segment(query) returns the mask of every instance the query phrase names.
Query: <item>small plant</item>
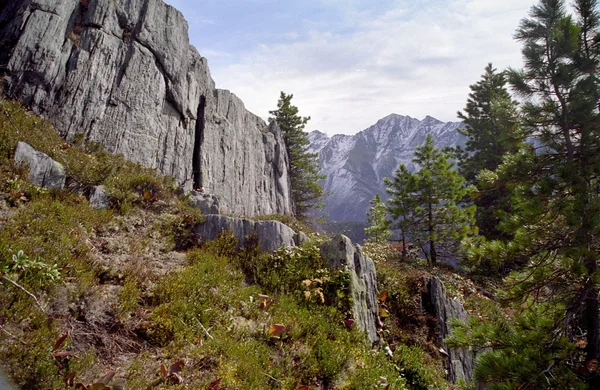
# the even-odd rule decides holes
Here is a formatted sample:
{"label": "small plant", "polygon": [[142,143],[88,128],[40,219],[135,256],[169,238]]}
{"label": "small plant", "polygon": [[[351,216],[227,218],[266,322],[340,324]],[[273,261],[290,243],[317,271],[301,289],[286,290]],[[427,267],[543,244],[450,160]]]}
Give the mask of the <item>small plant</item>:
{"label": "small plant", "polygon": [[0,262],[0,276],[7,276],[14,280],[24,280],[39,286],[46,286],[60,280],[61,274],[59,267],[56,264],[50,265],[44,262],[38,257],[32,259],[23,252],[23,250],[19,250],[16,254],[13,252],[9,259]]}

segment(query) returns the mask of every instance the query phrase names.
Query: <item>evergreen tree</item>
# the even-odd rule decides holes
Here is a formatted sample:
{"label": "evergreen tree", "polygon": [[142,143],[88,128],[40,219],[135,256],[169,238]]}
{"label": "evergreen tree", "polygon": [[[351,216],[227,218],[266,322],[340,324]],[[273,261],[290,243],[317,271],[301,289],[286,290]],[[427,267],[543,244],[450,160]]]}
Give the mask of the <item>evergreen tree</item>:
{"label": "evergreen tree", "polygon": [[457,130],[468,138],[465,149],[458,148],[459,162],[459,171],[469,184],[478,185],[480,191],[474,202],[477,207],[476,218],[480,234],[490,239],[498,238],[505,239],[509,237],[506,233],[501,232],[498,226],[503,215],[509,212],[509,196],[506,186],[502,183],[496,182],[494,186],[485,186],[486,182],[478,183],[477,176],[481,170],[493,171],[500,165],[505,154],[517,152],[522,142],[522,136],[518,123],[517,102],[512,99],[506,88],[507,79],[504,73],[499,73],[489,63],[480,81],[470,87],[471,91],[464,112],[459,112],[457,116],[465,122],[465,127]]}
{"label": "evergreen tree", "polygon": [[303,128],[311,118],[298,116],[298,108],[290,103],[294,95],[281,92],[276,110],[268,112],[273,116],[268,121],[277,123],[282,130],[287,151],[290,161],[291,190],[294,210],[294,215],[303,220],[311,209],[320,208],[323,191],[317,181],[326,177],[319,174],[319,167],[318,154],[308,152],[310,142]]}
{"label": "evergreen tree", "polygon": [[386,240],[393,234],[389,229],[390,222],[386,219],[387,211],[386,205],[382,202],[379,193],[370,201],[371,207],[367,213],[367,220],[369,227],[365,228],[365,233],[367,236],[367,241],[378,243],[387,241]]}
{"label": "evergreen tree", "polygon": [[[552,326],[545,330],[554,337],[534,340],[540,351],[548,351],[551,355],[545,357],[548,364],[544,371],[545,377],[558,379],[566,369],[575,373],[592,388],[600,388],[600,380],[597,370],[588,370],[600,360],[600,307],[599,303],[600,219],[600,124],[599,112],[600,86],[598,81],[600,52],[599,19],[594,0],[575,0],[576,17],[567,15],[564,3],[558,0],[541,0],[539,5],[533,7],[529,18],[523,20],[515,37],[523,43],[524,69],[509,71],[510,82],[524,100],[521,108],[524,127],[534,144],[506,158],[495,174],[502,181],[511,183],[513,190],[512,207],[513,213],[504,223],[515,235],[509,243],[490,242],[471,252],[475,259],[494,259],[499,262],[517,260],[524,267],[509,276],[506,292],[517,302],[518,316],[538,306],[564,308],[561,318],[553,318]],[[490,352],[488,358],[500,365],[509,356],[518,356],[522,352],[517,346],[505,345],[506,353],[503,357],[496,351]],[[526,375],[508,387],[535,387]],[[555,348],[565,339],[580,346],[583,355],[573,347]],[[508,375],[502,374],[494,379],[499,383],[510,384]],[[555,388],[574,388],[569,383]],[[519,374],[517,364],[512,378]]]}
{"label": "evergreen tree", "polygon": [[[403,231],[420,245],[429,262],[435,265],[442,249],[447,255],[454,256],[461,239],[472,232],[474,207],[460,208],[457,204],[467,193],[467,189],[463,186],[464,180],[453,167],[449,161],[450,155],[434,147],[433,139],[429,134],[424,145],[417,147],[413,161],[421,167],[416,173],[409,173],[405,166],[401,165],[396,171],[396,176],[393,181],[385,182],[392,187],[388,190],[392,196],[390,203],[392,216],[401,218],[397,223],[403,227]],[[412,211],[407,208],[414,206]]]}
{"label": "evergreen tree", "polygon": [[405,165],[401,164],[395,171],[394,179],[385,178],[384,182],[387,187],[387,191],[390,196],[388,202],[388,212],[393,222],[393,228],[400,230],[402,245],[402,257],[406,259],[408,246],[408,236],[413,224],[412,214],[417,205],[416,200],[413,194],[417,192],[417,185],[416,176],[409,172]]}

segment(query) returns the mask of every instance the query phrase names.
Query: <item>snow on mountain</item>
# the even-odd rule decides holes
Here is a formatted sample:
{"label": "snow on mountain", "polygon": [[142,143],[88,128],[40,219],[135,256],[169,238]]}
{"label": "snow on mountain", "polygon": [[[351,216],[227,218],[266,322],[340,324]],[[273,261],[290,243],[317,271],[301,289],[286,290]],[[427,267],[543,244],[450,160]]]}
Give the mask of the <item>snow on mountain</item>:
{"label": "snow on mountain", "polygon": [[365,221],[370,201],[378,192],[386,200],[387,196],[383,182],[384,177],[392,177],[396,168],[401,164],[405,164],[411,171],[417,167],[411,162],[416,147],[422,145],[429,134],[433,136],[436,147],[463,145],[466,139],[456,130],[464,125],[460,122],[442,122],[430,116],[420,120],[406,116],[392,114],[381,119],[374,125],[352,136],[346,135],[335,135],[331,138],[319,131],[313,131],[309,135],[311,153],[319,153],[321,172],[328,177],[320,182],[325,192],[325,211],[330,221]]}

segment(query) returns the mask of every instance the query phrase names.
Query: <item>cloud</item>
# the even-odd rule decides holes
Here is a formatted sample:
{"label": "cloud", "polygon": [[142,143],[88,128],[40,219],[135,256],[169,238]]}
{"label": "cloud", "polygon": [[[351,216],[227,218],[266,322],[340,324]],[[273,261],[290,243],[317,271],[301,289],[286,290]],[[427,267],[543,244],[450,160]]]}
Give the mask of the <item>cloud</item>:
{"label": "cloud", "polygon": [[442,120],[456,120],[456,112],[464,107],[470,85],[477,81],[487,63],[492,61],[495,67],[520,66],[520,45],[511,38],[521,19],[526,17],[535,0],[413,0],[381,1],[385,6],[375,7],[362,0],[312,1],[310,6],[321,7],[329,19],[321,17],[308,18],[306,10],[300,10],[305,19],[297,21],[287,32],[282,26],[255,36],[262,40],[227,54],[210,42],[201,41],[198,48],[208,59],[212,74],[219,88],[229,89],[242,98],[249,110],[266,118],[269,110],[275,109],[280,90],[294,94],[294,103],[303,115],[312,117],[306,130],[318,129],[329,134],[340,133],[353,134],[371,125],[381,118],[393,112],[420,118],[430,115]]}

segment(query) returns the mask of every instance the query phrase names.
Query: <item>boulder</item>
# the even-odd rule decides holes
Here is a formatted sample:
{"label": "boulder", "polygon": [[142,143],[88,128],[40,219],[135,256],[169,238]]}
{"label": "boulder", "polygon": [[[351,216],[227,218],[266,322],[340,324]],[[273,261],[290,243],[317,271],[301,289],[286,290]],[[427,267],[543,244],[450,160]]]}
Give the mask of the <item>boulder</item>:
{"label": "boulder", "polygon": [[55,189],[63,189],[65,185],[66,176],[64,167],[59,163],[55,161],[47,155],[38,151],[26,143],[19,142],[15,151],[14,157],[16,164],[29,166],[29,172],[28,179],[35,185],[39,187]]}
{"label": "boulder", "polygon": [[262,250],[268,252],[272,252],[283,246],[290,247],[296,244],[294,240],[296,233],[289,227],[277,221],[255,221],[218,215],[205,215],[205,222],[195,226],[194,233],[199,237],[202,242],[207,242],[215,239],[224,231],[231,231],[238,240],[239,247],[245,247],[247,244],[247,238],[256,234]]}
{"label": "boulder", "polygon": [[110,199],[108,195],[104,186],[95,186],[90,189],[88,201],[89,200],[91,208],[98,209],[108,209],[110,206]]}
{"label": "boulder", "polygon": [[422,296],[422,302],[424,310],[430,314],[436,319],[437,326],[438,344],[448,353],[446,365],[448,379],[451,383],[455,383],[461,379],[468,383],[472,382],[475,364],[475,353],[471,350],[459,348],[450,348],[445,344],[444,340],[452,331],[451,327],[449,323],[452,318],[456,318],[462,321],[468,320],[468,315],[463,306],[459,301],[448,297],[443,283],[436,277],[426,277],[424,281],[425,283],[425,290]]}
{"label": "boulder", "polygon": [[202,213],[206,215],[211,214],[219,214],[221,209],[220,200],[216,195],[207,194],[196,191],[192,191],[189,196],[189,201],[192,206],[199,209]]}
{"label": "boulder", "polygon": [[350,291],[352,299],[352,312],[355,322],[360,328],[366,332],[371,343],[375,343],[378,341],[377,326],[378,312],[377,291],[377,280],[374,262],[362,252],[360,245],[354,245],[348,237],[341,235],[337,235],[329,241],[321,245],[321,254],[328,267],[335,269],[345,267],[350,273],[351,278]]}

